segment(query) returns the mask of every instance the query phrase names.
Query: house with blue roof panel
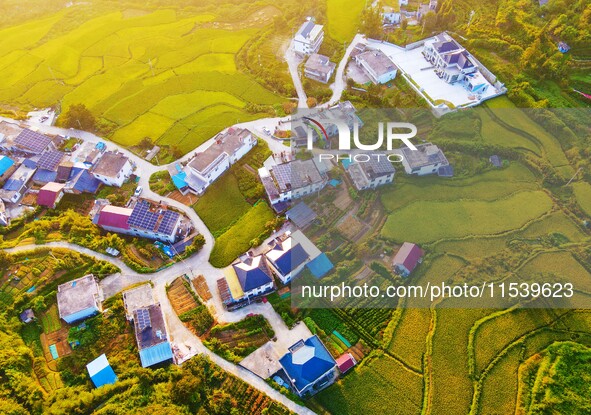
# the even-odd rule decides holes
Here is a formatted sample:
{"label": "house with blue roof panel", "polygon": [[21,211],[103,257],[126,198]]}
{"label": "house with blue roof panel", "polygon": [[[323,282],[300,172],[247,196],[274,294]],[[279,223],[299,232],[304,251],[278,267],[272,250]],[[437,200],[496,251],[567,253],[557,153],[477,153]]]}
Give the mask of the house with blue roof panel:
{"label": "house with blue roof panel", "polygon": [[279,240],[274,241],[274,245],[272,249],[265,254],[271,269],[276,276],[281,280],[285,285],[301,272],[310,259],[309,255],[299,242],[297,242],[290,236],[283,241]]}
{"label": "house with blue roof panel", "polygon": [[161,363],[169,362],[173,360],[173,355],[171,346],[169,341],[165,323],[160,304],[154,304],[147,307],[137,309],[133,312],[133,316],[136,340],[138,347],[142,367],[149,367]]}
{"label": "house with blue roof panel", "polygon": [[93,383],[97,388],[104,385],[109,384],[114,384],[118,379],[114,371],[110,365],[105,354],[103,354],[88,364],[86,367],[90,377]]}
{"label": "house with blue roof panel", "polygon": [[330,385],[337,379],[338,375],[336,362],[316,334],[306,340],[300,340],[288,349],[290,351],[278,360],[289,381],[295,393],[302,397],[311,396]]}
{"label": "house with blue roof panel", "polygon": [[225,279],[218,281],[218,285],[222,298],[223,303],[228,307],[235,307],[240,304],[245,304],[251,301],[255,298],[272,292],[275,288],[274,280],[270,269],[264,256],[260,255],[255,257],[248,256],[233,263],[232,266],[224,271]]}

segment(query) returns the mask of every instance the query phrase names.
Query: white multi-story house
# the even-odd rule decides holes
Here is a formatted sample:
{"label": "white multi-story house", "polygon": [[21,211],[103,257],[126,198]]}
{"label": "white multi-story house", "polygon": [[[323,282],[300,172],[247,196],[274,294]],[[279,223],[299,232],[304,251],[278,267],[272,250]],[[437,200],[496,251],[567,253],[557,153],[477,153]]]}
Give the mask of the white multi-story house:
{"label": "white multi-story house", "polygon": [[305,340],[300,340],[289,348],[287,353],[278,360],[292,388],[297,395],[301,397],[307,397],[313,395],[332,384],[338,377],[337,366],[336,362],[317,335],[315,335]]}
{"label": "white multi-story house", "polygon": [[227,268],[224,273],[225,279],[225,284],[218,283],[222,300],[227,307],[234,307],[240,303],[244,304],[259,296],[269,293],[275,289],[273,275],[267,263],[266,258],[262,255],[256,256],[247,256],[234,262],[231,267]]}
{"label": "white multi-story house", "polygon": [[394,62],[380,50],[370,50],[354,56],[355,61],[365,72],[373,83],[378,84],[383,84],[392,80],[396,77],[398,69]]}
{"label": "white multi-story house", "polygon": [[257,139],[253,137],[252,133],[246,129],[237,129],[231,128],[224,132],[219,134],[214,140],[213,144],[201,153],[197,153],[184,170],[186,174],[184,179],[190,191],[199,195],[203,194],[206,188],[217,179],[235,163],[251,150],[257,143]]}
{"label": "white multi-story house", "polygon": [[306,265],[310,260],[310,256],[303,246],[291,236],[283,240],[274,240],[272,249],[265,254],[269,265],[272,271],[280,280],[284,284],[288,283],[303,270]]}
{"label": "white multi-story house", "polygon": [[439,174],[439,171],[450,165],[444,154],[436,145],[429,143],[416,145],[417,150],[412,150],[407,147],[403,147],[395,152],[402,155],[403,158],[402,163],[407,174],[422,176],[432,174]]}
{"label": "white multi-story house", "polygon": [[378,187],[393,182],[395,170],[391,162],[387,159],[386,155],[381,155],[378,157],[374,155],[373,157],[369,157],[369,160],[356,162],[352,163],[348,166],[347,171],[351,178],[357,190],[363,190]]}
{"label": "white multi-story house", "polygon": [[127,182],[133,171],[133,167],[129,158],[121,153],[115,152],[105,152],[92,169],[92,174],[96,179],[109,186],[121,187],[126,180]]}
{"label": "white multi-story house", "polygon": [[444,32],[425,42],[422,53],[426,60],[433,65],[437,75],[446,82],[452,84],[458,82],[462,83],[467,90],[475,94],[481,94],[485,93],[490,85],[479,71],[477,66],[469,53],[456,41],[448,34]]}
{"label": "white multi-story house", "polygon": [[270,201],[274,205],[281,202],[286,202],[312,194],[321,190],[327,183],[327,176],[319,171],[315,162],[311,160],[294,160],[286,163],[273,166],[270,170],[264,167],[259,169],[259,175],[264,186]]}
{"label": "white multi-story house", "polygon": [[324,36],[323,26],[316,24],[314,18],[310,17],[302,25],[294,37],[293,42],[293,47],[295,52],[306,55],[312,54],[318,52],[323,40]]}

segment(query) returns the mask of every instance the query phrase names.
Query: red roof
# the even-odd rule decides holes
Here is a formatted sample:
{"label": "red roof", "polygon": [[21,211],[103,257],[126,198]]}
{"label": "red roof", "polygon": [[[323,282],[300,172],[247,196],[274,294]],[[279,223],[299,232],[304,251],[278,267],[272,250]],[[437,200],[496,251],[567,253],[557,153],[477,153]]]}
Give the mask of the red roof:
{"label": "red roof", "polygon": [[51,182],[40,189],[37,199],[37,205],[53,208],[55,205],[57,199],[64,187],[64,185]]}
{"label": "red roof", "polygon": [[346,353],[337,358],[336,361],[338,368],[341,373],[345,373],[346,372],[356,365],[356,362],[354,358],[350,353]]}
{"label": "red roof", "polygon": [[420,247],[413,243],[405,242],[399,250],[395,257],[393,261],[394,265],[403,265],[409,272],[413,271],[424,254],[424,251]]}
{"label": "red roof", "polygon": [[130,214],[131,209],[119,208],[109,206],[104,207],[99,214],[98,225],[103,226],[122,229],[125,230],[129,229],[128,221]]}

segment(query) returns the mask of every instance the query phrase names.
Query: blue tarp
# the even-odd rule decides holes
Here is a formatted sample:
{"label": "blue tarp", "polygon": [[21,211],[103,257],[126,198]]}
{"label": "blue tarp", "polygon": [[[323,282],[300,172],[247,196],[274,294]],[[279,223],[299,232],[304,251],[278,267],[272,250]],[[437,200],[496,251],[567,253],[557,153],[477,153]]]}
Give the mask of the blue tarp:
{"label": "blue tarp", "polygon": [[185,180],[185,179],[187,175],[185,172],[181,172],[171,177],[174,184],[177,189],[182,189],[187,187],[188,185]]}
{"label": "blue tarp", "polygon": [[333,187],[339,186],[338,185],[342,182],[336,179],[333,179],[329,181],[329,184]]}
{"label": "blue tarp", "polygon": [[98,142],[95,147],[97,149],[100,151],[102,151],[106,149],[106,144],[103,142]]}
{"label": "blue tarp", "polygon": [[307,264],[307,266],[311,273],[317,278],[321,278],[334,268],[334,266],[330,260],[325,253],[323,253],[317,257],[313,260]]}
{"label": "blue tarp", "polygon": [[0,156],[0,176],[7,172],[14,164],[14,161],[8,157],[4,156]]}
{"label": "blue tarp", "polygon": [[350,167],[351,162],[352,161],[348,159],[344,159],[343,158],[342,163],[345,169],[348,169],[349,165]]}

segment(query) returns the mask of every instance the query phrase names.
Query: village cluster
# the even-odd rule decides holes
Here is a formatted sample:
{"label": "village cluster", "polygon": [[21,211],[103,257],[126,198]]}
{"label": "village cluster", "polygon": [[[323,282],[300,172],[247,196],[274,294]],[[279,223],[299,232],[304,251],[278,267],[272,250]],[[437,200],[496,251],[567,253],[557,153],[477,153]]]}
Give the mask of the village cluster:
{"label": "village cluster", "polygon": [[[493,74],[456,40],[446,32],[402,47],[387,42],[369,39],[358,36],[350,54],[351,62],[347,65],[346,76],[361,86],[368,83],[388,85],[400,73],[412,88],[428,102],[433,109],[444,111],[477,105],[483,101],[505,93],[506,89]],[[310,17],[300,28],[293,39],[293,49],[304,63],[304,76],[319,82],[328,83],[335,72],[336,64],[330,61],[328,57],[318,53],[324,38],[323,26],[315,23],[314,18]],[[391,12],[386,6],[382,14],[385,28],[399,25],[403,19],[415,24],[438,4],[435,0],[431,1],[429,5],[422,5],[419,11],[409,12],[404,9],[407,2],[400,0],[400,12]]]}
{"label": "village cluster", "polygon": [[[338,128],[330,121],[337,119],[352,128],[363,123],[351,101],[343,101],[331,106],[312,110],[305,120],[291,120],[290,137],[282,138],[265,128],[269,140],[288,140],[292,147],[269,157],[257,172],[271,206],[290,221],[290,225],[236,259],[216,281],[219,297],[226,311],[233,311],[264,299],[272,292],[285,286],[306,269],[316,278],[322,278],[334,268],[329,258],[301,231],[315,221],[316,213],[301,198],[321,192],[327,186],[337,186],[340,182],[329,177],[332,169],[344,169],[356,191],[372,189],[394,182],[395,169],[385,156],[361,162],[349,159],[340,161],[296,158],[293,154],[308,143],[308,132],[314,122],[322,124],[329,140],[338,135]],[[65,194],[97,194],[101,186],[121,187],[139,174],[131,158],[118,151],[109,150],[104,142],[93,143],[74,140],[70,148],[63,148],[69,137],[49,136],[14,123],[2,121],[0,125],[0,201],[0,223],[6,226],[28,206],[55,208]],[[389,84],[399,73],[435,108],[455,108],[473,105],[504,92],[503,85],[448,33],[436,36],[406,47],[360,38],[352,47],[346,75],[359,84]],[[311,395],[328,386],[358,363],[348,352],[335,359],[317,335],[307,334],[288,347],[277,345],[263,346],[240,364],[265,379],[271,379],[302,397]],[[93,223],[106,231],[155,240],[172,256],[182,252],[196,232],[189,218],[163,201],[157,202],[141,197],[142,189],[139,185],[126,203],[117,205],[104,198],[96,199],[90,213]],[[254,148],[260,138],[248,128],[229,127],[185,160],[169,164],[168,169],[172,182],[181,194],[203,195],[207,188]],[[142,366],[148,367],[164,362],[177,360],[178,351],[171,341],[162,307],[155,299],[150,283],[124,292],[123,297],[127,318],[133,326]],[[103,293],[95,275],[86,276],[60,285],[57,290],[59,317],[83,330],[85,319],[102,312]],[[294,52],[305,59],[304,76],[328,84],[337,66],[318,52],[324,37],[323,27],[309,17],[296,33],[292,43]],[[431,143],[421,143],[414,152],[405,146],[393,152],[401,156],[404,171],[407,175],[453,177],[453,169],[441,149]],[[409,276],[422,260],[424,252],[417,244],[405,242],[394,257],[391,268],[402,277]],[[118,380],[106,356],[102,355],[86,366],[96,387]],[[411,16],[402,8],[399,13],[384,11],[384,25],[399,24],[402,18],[419,18],[424,9]],[[33,321],[34,313],[29,308],[20,315],[24,322]],[[314,142],[325,141],[317,130],[313,135]],[[434,8],[435,0],[427,7]]]}

